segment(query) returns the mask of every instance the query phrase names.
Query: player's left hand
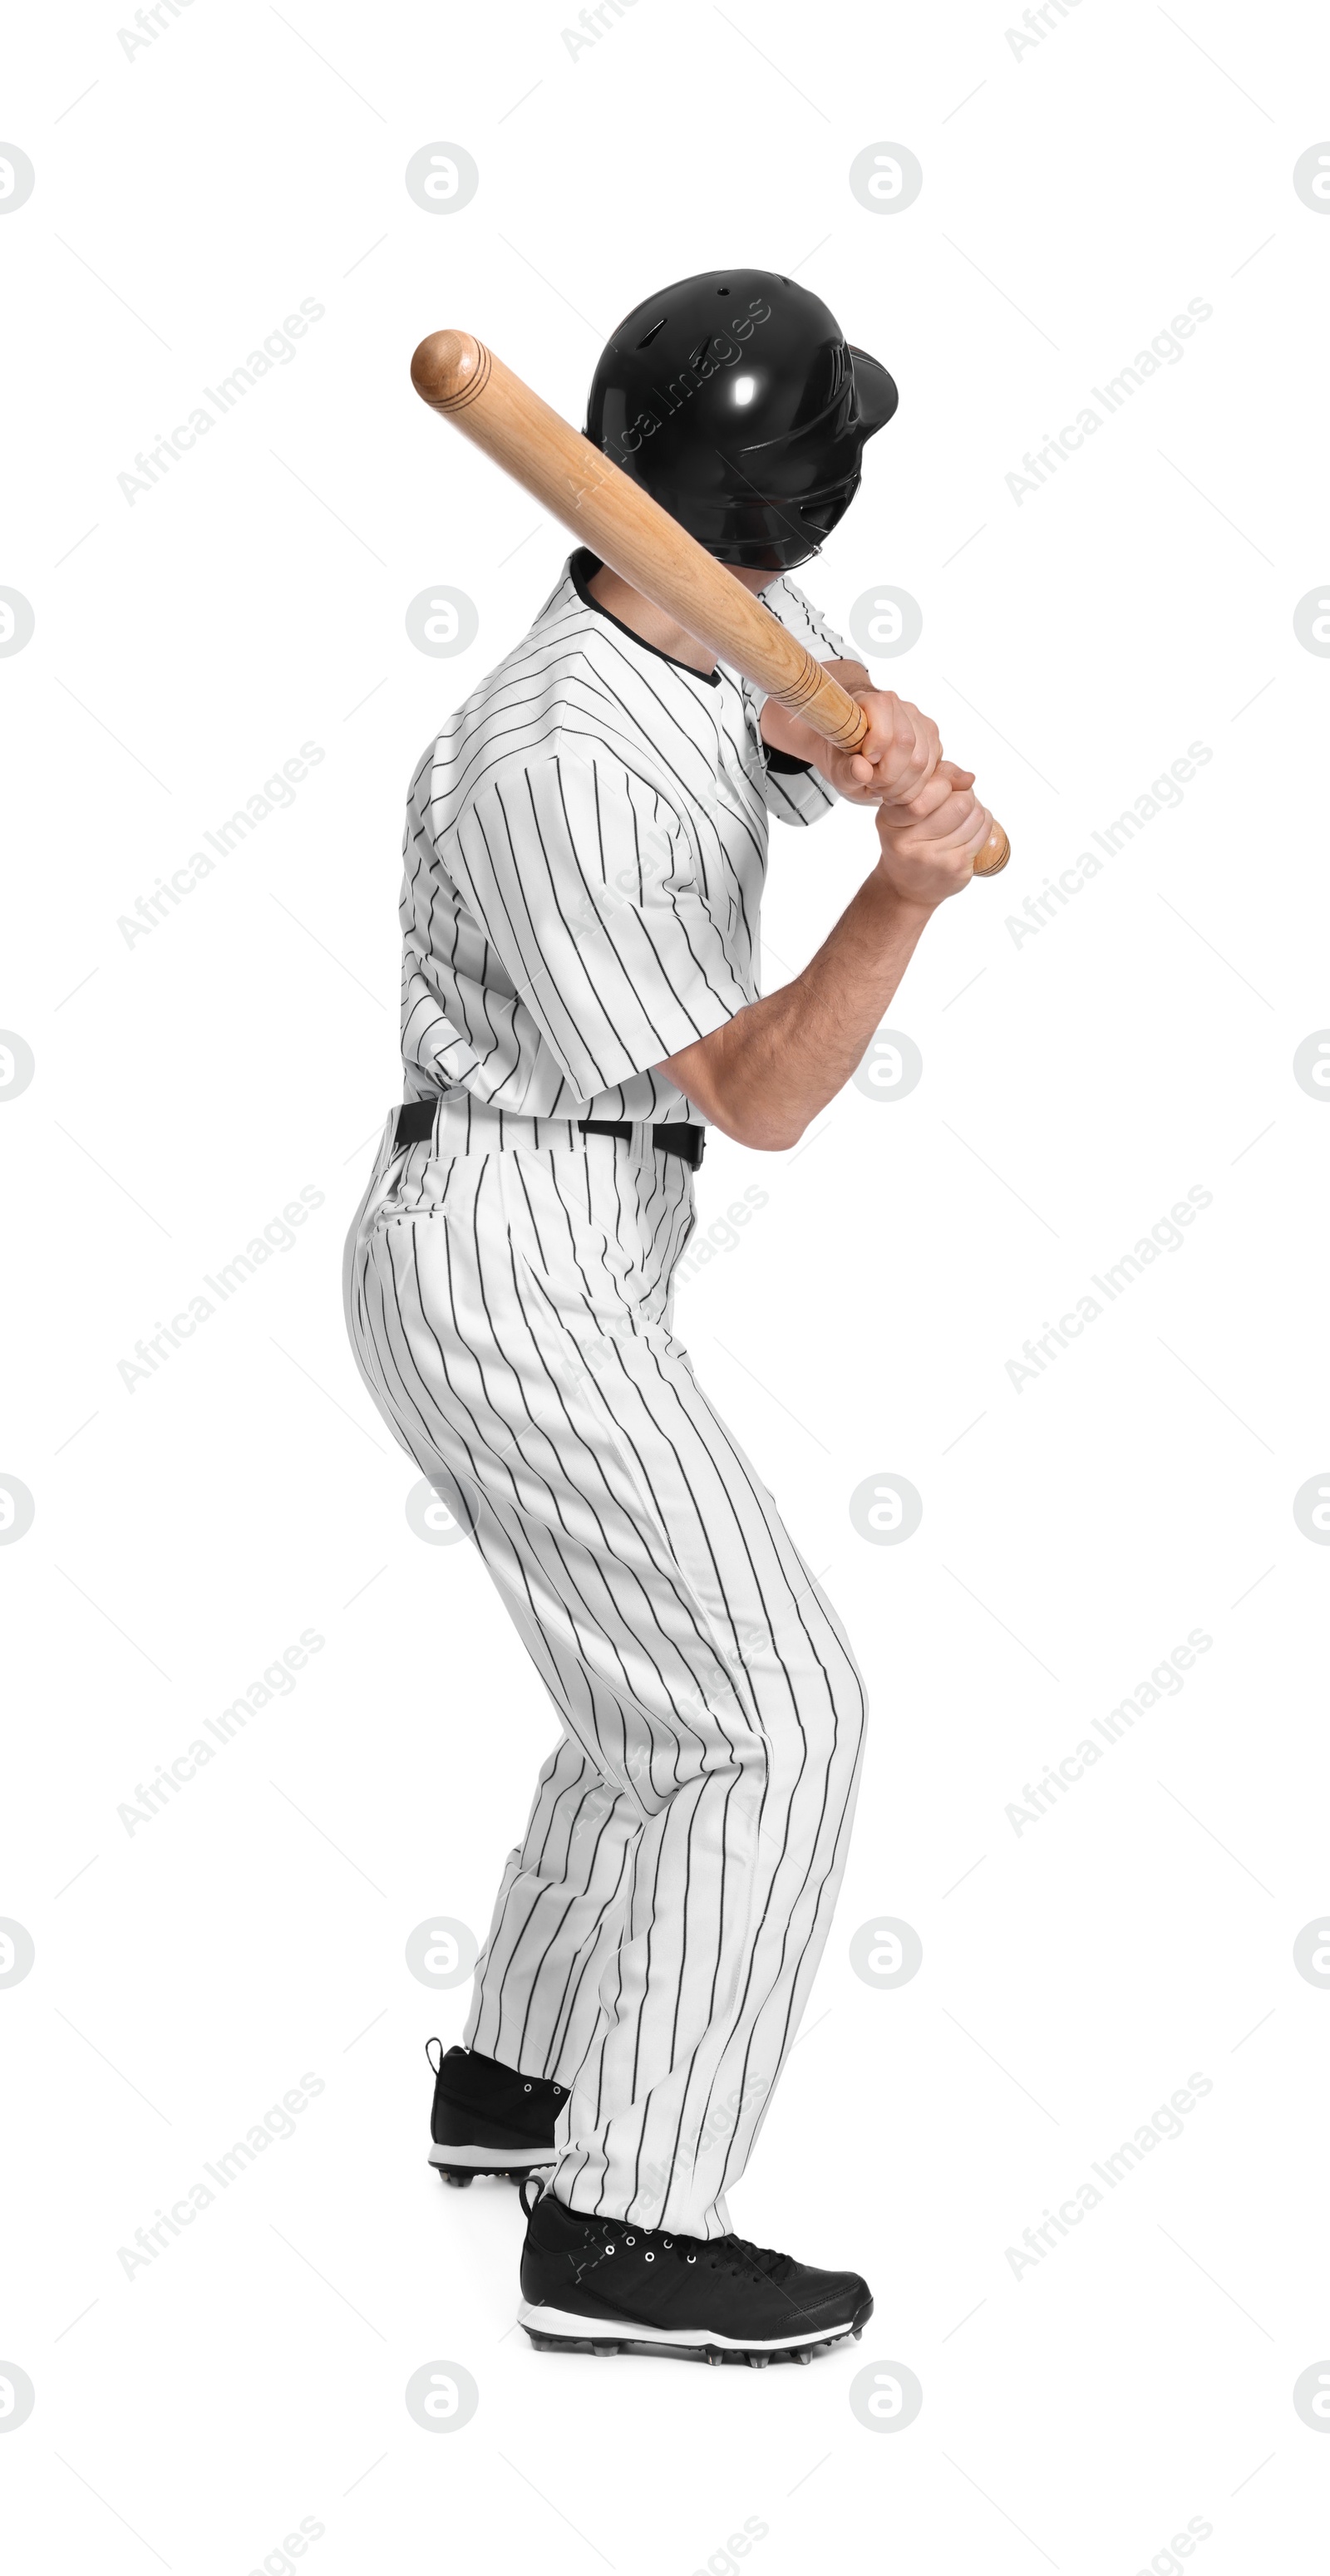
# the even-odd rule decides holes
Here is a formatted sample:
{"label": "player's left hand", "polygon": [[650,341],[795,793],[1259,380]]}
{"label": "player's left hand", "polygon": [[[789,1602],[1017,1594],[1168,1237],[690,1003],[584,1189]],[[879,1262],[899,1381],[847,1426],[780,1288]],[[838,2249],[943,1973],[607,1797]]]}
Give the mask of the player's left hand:
{"label": "player's left hand", "polygon": [[848,753],[821,742],[817,764],[840,795],[852,802],[909,806],[933,777],[943,753],[938,726],[917,707],[893,693],[866,687],[850,691],[867,716],[869,728],[855,752]]}
{"label": "player's left hand", "polygon": [[865,711],[869,728],[855,752],[839,750],[770,698],[762,710],[762,734],[774,747],[812,763],[845,800],[863,804],[909,805],[932,780],[943,751],[937,725],[919,709],[893,692],[875,690],[862,676],[862,668],[830,662],[826,666]]}

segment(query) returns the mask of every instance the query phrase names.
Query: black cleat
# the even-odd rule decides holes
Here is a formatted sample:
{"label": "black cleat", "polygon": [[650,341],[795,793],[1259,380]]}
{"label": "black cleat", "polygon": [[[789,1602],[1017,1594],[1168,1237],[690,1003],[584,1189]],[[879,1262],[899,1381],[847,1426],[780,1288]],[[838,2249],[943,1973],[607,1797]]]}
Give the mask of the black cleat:
{"label": "black cleat", "polygon": [[523,2190],[529,2225],[522,2259],[519,2319],[537,2351],[651,2353],[763,2368],[775,2359],[808,2363],[814,2354],[861,2333],[874,2305],[866,2283],[857,2274],[820,2270],[732,2235],[706,2242],[572,2211],[545,2189],[532,2205]]}
{"label": "black cleat", "polygon": [[[520,2182],[554,2166],[554,2125],[566,2099],[566,2089],[541,2077],[527,2077],[479,2053],[455,2046],[444,2053],[438,2038],[427,2042],[427,2056],[436,2076],[431,2125],[433,2141],[429,2158],[445,2183],[466,2189],[478,2174]],[[430,2052],[437,2047],[441,2052],[437,2061]]]}

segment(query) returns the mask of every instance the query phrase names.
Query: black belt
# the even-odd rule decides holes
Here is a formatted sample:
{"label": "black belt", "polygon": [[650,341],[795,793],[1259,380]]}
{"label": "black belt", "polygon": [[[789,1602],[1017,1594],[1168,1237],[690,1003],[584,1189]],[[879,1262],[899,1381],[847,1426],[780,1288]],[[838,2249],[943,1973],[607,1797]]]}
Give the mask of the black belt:
{"label": "black belt", "polygon": [[[651,1130],[652,1140],[657,1150],[679,1156],[695,1169],[702,1163],[706,1130],[694,1121],[654,1125]],[[398,1112],[394,1143],[399,1151],[409,1145],[431,1140],[437,1102],[421,1100],[403,1103]],[[575,1121],[581,1132],[606,1134],[630,1141],[634,1132],[630,1123],[595,1120]]]}

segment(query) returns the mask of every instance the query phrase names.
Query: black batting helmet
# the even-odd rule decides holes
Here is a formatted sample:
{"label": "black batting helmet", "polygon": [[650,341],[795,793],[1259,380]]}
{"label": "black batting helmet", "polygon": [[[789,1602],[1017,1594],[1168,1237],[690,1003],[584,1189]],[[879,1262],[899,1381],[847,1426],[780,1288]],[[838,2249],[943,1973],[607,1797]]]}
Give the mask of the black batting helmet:
{"label": "black batting helmet", "polygon": [[897,410],[897,387],[881,363],[848,344],[827,305],[793,280],[755,268],[732,268],[683,279],[643,302],[617,327],[600,358],[591,384],[585,433],[721,562],[779,572],[817,553],[859,487],[863,442]]}

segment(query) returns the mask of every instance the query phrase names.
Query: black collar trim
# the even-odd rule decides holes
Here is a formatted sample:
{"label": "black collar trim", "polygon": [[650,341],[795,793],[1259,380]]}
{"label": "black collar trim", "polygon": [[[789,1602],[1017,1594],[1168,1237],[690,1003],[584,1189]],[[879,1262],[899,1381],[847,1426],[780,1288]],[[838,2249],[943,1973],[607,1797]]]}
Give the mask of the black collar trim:
{"label": "black collar trim", "polygon": [[708,674],[667,654],[649,642],[606,609],[590,594],[589,581],[602,566],[601,561],[589,549],[578,549],[570,559],[569,572],[575,591],[583,604],[616,628],[641,650],[663,661],[670,667],[703,684],[718,687],[721,679],[719,667]]}

